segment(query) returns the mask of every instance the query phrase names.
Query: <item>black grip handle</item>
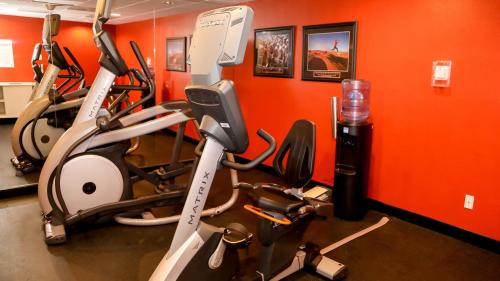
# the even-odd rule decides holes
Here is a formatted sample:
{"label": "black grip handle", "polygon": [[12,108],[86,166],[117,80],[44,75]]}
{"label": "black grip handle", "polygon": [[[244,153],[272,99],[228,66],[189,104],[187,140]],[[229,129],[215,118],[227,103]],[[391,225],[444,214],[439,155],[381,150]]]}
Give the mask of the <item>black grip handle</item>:
{"label": "black grip handle", "polygon": [[71,74],[67,77],[65,77],[69,79],[67,81],[69,82],[70,79],[77,79],[66,87],[59,93],[62,95],[67,93],[68,92],[83,80],[84,78],[81,73],[78,67],[74,65],[70,65],[68,69],[68,73]]}
{"label": "black grip handle", "polygon": [[136,42],[134,41],[130,41],[130,44],[133,50],[136,57],[140,64],[142,69],[146,76],[148,80],[152,80],[152,76],[141,52]]}
{"label": "black grip handle", "polygon": [[84,76],[84,71],[83,69],[76,58],[71,51],[67,47],[63,47],[63,48],[68,56],[69,56],[71,60],[76,67],[78,69],[81,76]]}
{"label": "black grip handle", "polygon": [[69,68],[68,69],[68,73],[70,74],[60,74],[56,77],[64,79],[71,79],[79,77],[75,74],[74,75],[74,71]]}
{"label": "black grip handle", "polygon": [[41,53],[41,51],[42,47],[40,43],[37,43],[34,48],[34,49],[32,57],[32,65],[35,65],[37,60],[39,60]]}
{"label": "black grip handle", "polygon": [[141,84],[143,83],[147,83],[146,79],[138,69],[130,69],[130,70],[135,77],[135,78],[141,82]]}
{"label": "black grip handle", "polygon": [[222,161],[222,165],[223,165],[229,168],[242,171],[246,171],[254,168],[261,163],[266,159],[273,154],[276,148],[276,141],[272,136],[262,129],[258,129],[257,135],[266,141],[269,145],[267,149],[253,160],[248,163],[244,164],[233,162],[226,159]]}
{"label": "black grip handle", "polygon": [[131,90],[137,90],[144,91],[148,90],[148,94],[135,103],[128,106],[123,110],[116,114],[111,118],[110,122],[117,120],[129,112],[130,112],[139,106],[143,105],[147,101],[154,97],[155,93],[155,83],[149,70],[146,64],[139,48],[136,42],[130,40],[130,44],[136,57],[140,64],[142,69],[145,74],[147,79],[146,86],[115,86],[116,89]]}
{"label": "black grip handle", "polygon": [[147,88],[149,87],[145,87],[133,85],[113,85],[112,88],[112,90],[118,90],[125,91],[123,90],[130,91],[141,91],[149,89]]}

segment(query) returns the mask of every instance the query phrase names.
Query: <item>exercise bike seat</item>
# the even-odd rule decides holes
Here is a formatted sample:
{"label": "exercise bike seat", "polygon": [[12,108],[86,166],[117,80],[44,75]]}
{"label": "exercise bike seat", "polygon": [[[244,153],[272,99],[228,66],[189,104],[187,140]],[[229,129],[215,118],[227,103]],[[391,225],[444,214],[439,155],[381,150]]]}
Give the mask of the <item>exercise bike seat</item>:
{"label": "exercise bike seat", "polygon": [[247,193],[250,198],[257,207],[283,213],[287,213],[296,209],[304,205],[304,201],[294,196],[285,193],[286,189],[297,188],[301,188],[307,184],[312,177],[315,154],[315,124],[308,120],[297,120],[293,125],[289,131],[278,151],[273,162],[273,166],[276,172],[284,182],[283,185],[272,183],[258,183],[254,185],[252,190]]}

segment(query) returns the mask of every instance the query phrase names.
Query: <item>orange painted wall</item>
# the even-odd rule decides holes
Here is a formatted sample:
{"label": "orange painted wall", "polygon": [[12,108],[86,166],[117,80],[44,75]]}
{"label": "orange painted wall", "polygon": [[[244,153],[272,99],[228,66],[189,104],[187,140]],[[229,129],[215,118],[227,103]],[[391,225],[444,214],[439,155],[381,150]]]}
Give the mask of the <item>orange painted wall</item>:
{"label": "orange painted wall", "polygon": [[[15,68],[0,68],[0,82],[33,82],[33,72],[31,68],[31,57],[35,43],[41,43],[42,37],[43,19],[0,15],[0,39],[9,39],[13,40],[14,57]],[[69,48],[82,66],[85,72],[87,84],[90,84],[93,80],[99,67],[98,63],[99,53],[94,43],[91,24],[67,21],[61,21],[59,34],[53,39],[59,43],[61,48],[65,46]],[[45,67],[47,57],[46,53],[42,51]],[[106,27],[114,34],[115,26]]]}
{"label": "orange painted wall", "polygon": [[[370,198],[495,239],[500,241],[500,182],[497,172],[500,166],[500,97],[497,84],[500,38],[500,2],[493,0],[463,0],[457,1],[435,0],[402,1],[394,0],[337,1],[325,0],[258,0],[248,4],[255,10],[254,28],[297,25],[295,79],[253,77],[253,34],[249,43],[244,64],[228,71],[229,75],[235,81],[242,108],[251,137],[251,146],[245,156],[253,157],[265,146],[255,135],[257,128],[263,128],[281,141],[292,122],[299,118],[308,118],[317,123],[317,155],[314,180],[332,185],[335,143],[331,135],[330,112],[330,96],[341,96],[341,84],[301,81],[302,26],[356,20],[359,24],[357,52],[357,77],[372,81],[372,118],[375,125],[373,143],[372,170],[369,191]],[[165,37],[191,35],[197,13],[163,18],[156,21],[156,38],[157,100],[168,98],[160,91],[167,86],[170,90],[170,98],[184,98],[183,89],[189,79],[189,74],[165,71]],[[152,42],[152,21],[117,26],[117,37],[123,50],[123,42],[132,39],[143,41],[146,45]],[[432,60],[451,59],[453,64],[451,89],[435,89],[430,86]],[[474,211],[463,209],[465,193],[475,195]]]}

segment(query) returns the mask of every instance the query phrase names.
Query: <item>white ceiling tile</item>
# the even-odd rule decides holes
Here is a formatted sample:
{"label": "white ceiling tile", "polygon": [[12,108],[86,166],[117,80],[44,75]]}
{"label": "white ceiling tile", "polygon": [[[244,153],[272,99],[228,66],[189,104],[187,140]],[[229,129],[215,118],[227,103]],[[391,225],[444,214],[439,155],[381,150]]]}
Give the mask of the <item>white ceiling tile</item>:
{"label": "white ceiling tile", "polygon": [[[112,6],[112,13],[120,14],[120,17],[114,17],[110,20],[109,24],[120,24],[149,19],[155,17],[162,17],[191,12],[198,10],[211,9],[223,6],[234,5],[254,0],[172,0],[173,4],[169,5],[165,4],[166,0],[115,0]],[[43,17],[48,12],[47,7],[47,3],[53,4],[54,8],[53,13],[59,13],[63,20],[69,20],[85,22],[90,22],[93,18],[96,0],[0,0],[0,2],[8,4],[0,6],[0,14],[30,17]]]}

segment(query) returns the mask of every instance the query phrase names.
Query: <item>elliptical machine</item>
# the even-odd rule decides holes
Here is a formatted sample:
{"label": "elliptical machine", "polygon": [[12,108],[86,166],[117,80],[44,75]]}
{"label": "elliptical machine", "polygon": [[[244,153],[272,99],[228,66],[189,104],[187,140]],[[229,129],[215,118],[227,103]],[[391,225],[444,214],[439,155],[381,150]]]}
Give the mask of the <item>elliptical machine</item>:
{"label": "elliptical machine", "polygon": [[39,60],[41,55],[42,46],[40,43],[36,43],[34,47],[34,48],[31,60],[31,66],[33,70],[34,74],[33,80],[35,81],[35,85],[34,85],[32,93],[29,100],[30,101],[34,99],[36,90],[43,77],[43,72],[41,64],[38,63]]}
{"label": "elliptical machine", "polygon": [[[221,66],[240,64],[243,59],[253,16],[251,8],[244,6],[222,8],[203,13],[198,16],[190,50],[192,79],[192,84],[185,89],[188,100],[196,118],[200,123],[200,131],[204,138],[197,148],[200,158],[170,249],[151,276],[150,281],[181,280],[231,280],[238,276],[239,259],[237,249],[247,247],[253,236],[240,224],[231,224],[225,228],[220,228],[200,222],[201,213],[206,201],[217,169],[222,166],[237,170],[248,170],[254,168],[272,154],[277,146],[274,138],[260,128],[256,133],[268,143],[267,149],[257,157],[246,164],[237,163],[224,157],[224,152],[239,153],[245,152],[248,146],[247,132],[232,81],[220,80]],[[259,270],[245,277],[249,280],[278,280],[306,266],[328,278],[332,279],[340,277],[345,270],[345,266],[322,256],[317,248],[307,245],[299,247],[302,234],[313,217],[332,209],[331,204],[311,198],[294,199],[274,187],[272,198],[266,191],[253,191],[255,206],[244,207],[261,218],[258,225],[260,241],[264,247]],[[295,154],[288,155],[300,164],[307,163],[308,169],[303,169],[312,173],[312,164],[314,160],[304,151],[315,149],[311,144],[298,152],[302,160],[297,160]],[[299,172],[295,175],[300,186],[311,177],[302,173],[301,167],[295,167]],[[285,142],[277,157],[280,163],[290,147],[290,143]],[[304,122],[296,126],[306,128],[305,133],[314,133],[314,125]],[[292,135],[300,140],[300,128],[294,130]],[[248,187],[248,183],[241,186]]]}
{"label": "elliptical machine", "polygon": [[[194,121],[191,111],[186,101],[170,101],[132,113],[132,111],[155,95],[155,85],[150,72],[136,43],[131,41],[131,46],[142,70],[130,69],[122,58],[109,33],[101,27],[110,19],[111,1],[98,0],[93,26],[95,43],[101,52],[99,71],[71,128],[59,139],[50,153],[40,173],[38,195],[43,214],[46,244],[60,244],[67,240],[66,228],[79,222],[98,221],[126,212],[143,210],[149,208],[183,203],[187,192],[186,187],[172,182],[177,176],[191,170],[192,165],[177,165],[178,161],[151,171],[145,171],[126,161],[125,154],[130,145],[129,139],[154,132],[179,124],[181,129],[177,133],[176,143],[182,142],[183,126],[189,121]],[[134,90],[148,93],[143,98],[113,115],[100,113],[100,107],[111,90]],[[157,187],[160,192],[156,194],[134,198],[133,184],[140,180],[145,180]],[[139,224],[134,218],[120,217],[117,221],[130,224],[155,225],[178,221],[179,215],[165,218],[149,219],[141,219]],[[231,206],[237,198],[237,190],[226,204],[204,211],[203,215],[217,215]],[[140,85],[113,85],[115,78],[129,75],[135,77]],[[178,153],[174,153],[173,158],[178,157]]]}
{"label": "elliptical machine", "polygon": [[[42,73],[41,66],[36,63],[40,55],[41,47],[38,43],[35,47],[32,59],[32,67],[35,73],[36,85],[30,101],[21,113],[15,124],[11,133],[12,147],[15,157],[10,160],[19,174],[28,173],[34,170],[41,165],[57,140],[71,124],[76,115],[78,108],[83,103],[83,96],[89,91],[84,86],[84,72],[75,57],[68,48],[64,47],[64,51],[72,62],[68,62],[58,44],[51,38],[59,33],[59,27],[60,15],[50,14],[45,17],[43,31],[43,47],[49,56],[49,64],[45,73]],[[56,89],[52,88],[57,78],[65,79]],[[69,92],[76,87],[79,87],[74,92]],[[60,74],[63,70],[67,74]]]}

